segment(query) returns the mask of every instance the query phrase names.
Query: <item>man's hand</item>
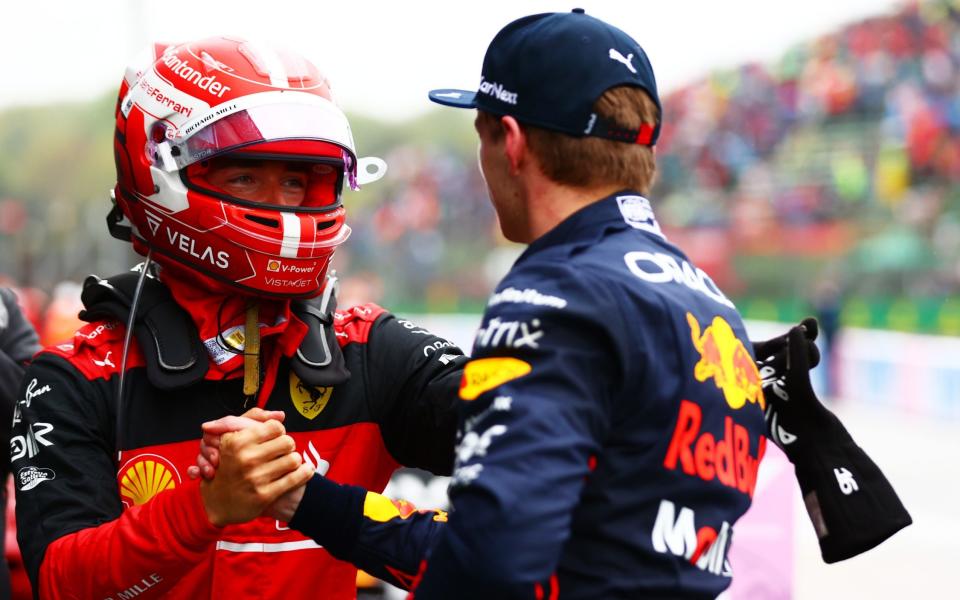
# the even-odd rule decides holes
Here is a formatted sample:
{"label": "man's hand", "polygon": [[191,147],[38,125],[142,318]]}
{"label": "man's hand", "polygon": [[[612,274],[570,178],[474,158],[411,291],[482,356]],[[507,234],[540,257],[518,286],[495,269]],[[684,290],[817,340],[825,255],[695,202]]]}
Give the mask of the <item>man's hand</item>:
{"label": "man's hand", "polygon": [[295,451],[295,441],[286,435],[283,427],[278,421],[270,420],[239,431],[222,434],[219,446],[219,467],[213,480],[201,482],[201,494],[208,517],[213,524],[219,526],[246,522],[261,515],[264,509],[285,493],[295,488],[303,486],[315,470],[308,464],[303,463],[301,456]]}
{"label": "man's hand", "polygon": [[202,427],[203,435],[201,442],[200,451],[197,457],[197,465],[188,467],[187,474],[190,479],[196,479],[201,476],[206,480],[212,480],[219,462],[219,451],[221,436],[226,433],[241,430],[269,420],[283,421],[286,414],[282,411],[268,411],[258,408],[252,408],[240,416],[227,416],[217,420],[204,423]]}
{"label": "man's hand", "polygon": [[287,523],[292,519],[305,493],[305,485],[300,485],[283,494],[274,502],[265,509],[264,515],[275,519],[282,522]]}

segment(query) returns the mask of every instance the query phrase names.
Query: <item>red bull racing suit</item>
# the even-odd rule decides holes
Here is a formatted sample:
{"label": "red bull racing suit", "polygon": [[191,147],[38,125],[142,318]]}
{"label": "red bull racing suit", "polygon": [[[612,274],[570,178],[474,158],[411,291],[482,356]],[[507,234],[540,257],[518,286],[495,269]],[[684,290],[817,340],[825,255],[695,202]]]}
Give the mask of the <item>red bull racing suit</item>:
{"label": "red bull racing suit", "polygon": [[[40,352],[27,372],[17,408],[12,443],[12,466],[18,494],[18,526],[21,548],[36,588],[43,598],[111,599],[132,598],[307,598],[354,599],[356,568],[331,557],[319,544],[276,520],[260,518],[246,524],[217,528],[208,521],[197,483],[186,478],[186,467],[195,463],[202,422],[247,409],[242,390],[243,358],[218,342],[236,343],[244,321],[243,300],[206,297],[182,283],[167,282],[179,306],[188,310],[210,354],[209,370],[190,386],[162,389],[150,380],[144,348],[134,340],[127,361],[125,385],[129,399],[122,418],[122,442],[116,442],[117,390],[125,326],[114,319],[93,322],[79,330],[72,340]],[[310,327],[280,302],[272,312],[261,312],[262,382],[254,404],[286,413],[285,426],[304,458],[331,480],[381,491],[399,464],[449,473],[456,423],[456,392],[465,358],[448,342],[373,305],[359,306],[333,314],[334,351],[350,378],[336,385],[321,388],[304,383],[291,366]]]}
{"label": "red bull racing suit", "polygon": [[491,296],[459,389],[461,404],[455,471],[449,488],[452,512],[420,511],[357,487],[338,485],[315,475],[290,525],[324,544],[333,554],[413,590],[415,600],[514,598],[556,599],[716,598],[729,584],[732,573],[727,556],[735,523],[750,505],[764,448],[764,395],[738,311],[712,280],[664,237],[646,199],[628,190],[584,207],[529,246]]}

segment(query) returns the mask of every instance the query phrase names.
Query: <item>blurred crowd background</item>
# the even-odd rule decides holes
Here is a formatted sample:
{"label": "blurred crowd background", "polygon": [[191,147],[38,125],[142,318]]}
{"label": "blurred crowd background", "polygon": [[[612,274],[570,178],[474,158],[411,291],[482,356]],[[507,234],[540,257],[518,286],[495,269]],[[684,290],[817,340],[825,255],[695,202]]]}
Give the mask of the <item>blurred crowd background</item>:
{"label": "blurred crowd background", "polygon": [[[850,413],[858,438],[897,483],[919,524],[862,560],[824,572],[811,537],[799,549],[797,596],[824,597],[823,590],[876,582],[874,597],[898,597],[896,590],[939,590],[960,525],[950,501],[959,491],[953,478],[938,492],[942,473],[930,457],[956,441],[960,383],[960,325],[960,0],[907,1],[896,10],[844,26],[793,47],[775,60],[718,71],[665,94],[663,134],[657,148],[659,175],[651,200],[668,235],[731,296],[748,320],[790,323],[810,313],[819,316],[829,348],[835,331],[846,331],[817,383],[827,395],[900,411],[884,422],[872,414]],[[423,324],[465,346],[490,291],[523,249],[502,239],[477,167],[472,115],[442,108],[403,122],[380,120],[347,107],[361,155],[381,156],[390,166],[386,178],[357,193],[344,192],[352,237],[334,259],[343,281],[340,305],[375,301],[398,313],[430,315]],[[110,275],[129,268],[139,259],[106,232],[105,221],[114,174],[112,143],[115,91],[90,102],[0,109],[0,285],[15,286],[45,345],[65,339],[75,331],[81,281],[88,274]],[[442,504],[444,484],[405,474],[393,480],[394,492],[427,507]],[[938,577],[897,577],[914,562],[942,573]],[[858,402],[846,402],[839,410],[858,410]]]}
{"label": "blurred crowd background", "polygon": [[[790,321],[810,312],[836,324],[960,335],[960,264],[960,2],[932,0],[904,5],[895,12],[851,24],[790,49],[776,61],[719,71],[665,96],[663,134],[658,149],[659,178],[652,197],[667,233],[731,295],[748,318]],[[439,109],[407,122],[382,122],[365,115],[351,114],[360,153],[384,157],[390,166],[388,177],[358,193],[345,193],[354,237],[338,252],[337,267],[347,283],[344,300],[377,301],[400,313],[479,312],[492,286],[521,250],[501,238],[476,165],[471,116]],[[86,273],[108,274],[128,267],[135,258],[105,233],[104,222],[114,175],[111,150],[113,92],[94,102],[13,108],[0,112],[0,260],[0,271],[22,290],[38,319],[49,308],[67,307]]]}

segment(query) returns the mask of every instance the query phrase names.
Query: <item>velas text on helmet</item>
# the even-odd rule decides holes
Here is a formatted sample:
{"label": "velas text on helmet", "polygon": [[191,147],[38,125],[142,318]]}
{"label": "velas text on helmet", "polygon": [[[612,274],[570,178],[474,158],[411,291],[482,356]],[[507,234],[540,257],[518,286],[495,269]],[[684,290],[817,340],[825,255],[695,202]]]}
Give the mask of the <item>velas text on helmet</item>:
{"label": "velas text on helmet", "polygon": [[[223,269],[230,268],[229,253],[221,250],[214,253],[214,249],[208,245],[198,244],[196,240],[178,231],[172,229],[168,226],[165,227],[170,246],[178,250],[195,258],[208,262],[213,266]],[[200,249],[198,252],[198,245]]]}

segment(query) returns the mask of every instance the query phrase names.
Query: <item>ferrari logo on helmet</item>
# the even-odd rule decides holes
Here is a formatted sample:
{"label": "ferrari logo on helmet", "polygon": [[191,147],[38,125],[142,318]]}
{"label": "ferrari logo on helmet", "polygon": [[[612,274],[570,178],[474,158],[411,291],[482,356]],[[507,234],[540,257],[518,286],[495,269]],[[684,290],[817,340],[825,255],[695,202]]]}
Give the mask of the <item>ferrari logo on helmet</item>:
{"label": "ferrari logo on helmet", "polygon": [[290,391],[292,402],[299,413],[308,419],[313,419],[324,410],[332,394],[333,387],[315,387],[309,386],[299,379],[299,378],[292,370],[290,373]]}
{"label": "ferrari logo on helmet", "polygon": [[135,506],[144,504],[163,491],[173,489],[181,482],[180,476],[174,466],[166,458],[153,454],[142,454],[127,462],[120,470],[118,474],[120,493],[124,503],[128,506]]}

